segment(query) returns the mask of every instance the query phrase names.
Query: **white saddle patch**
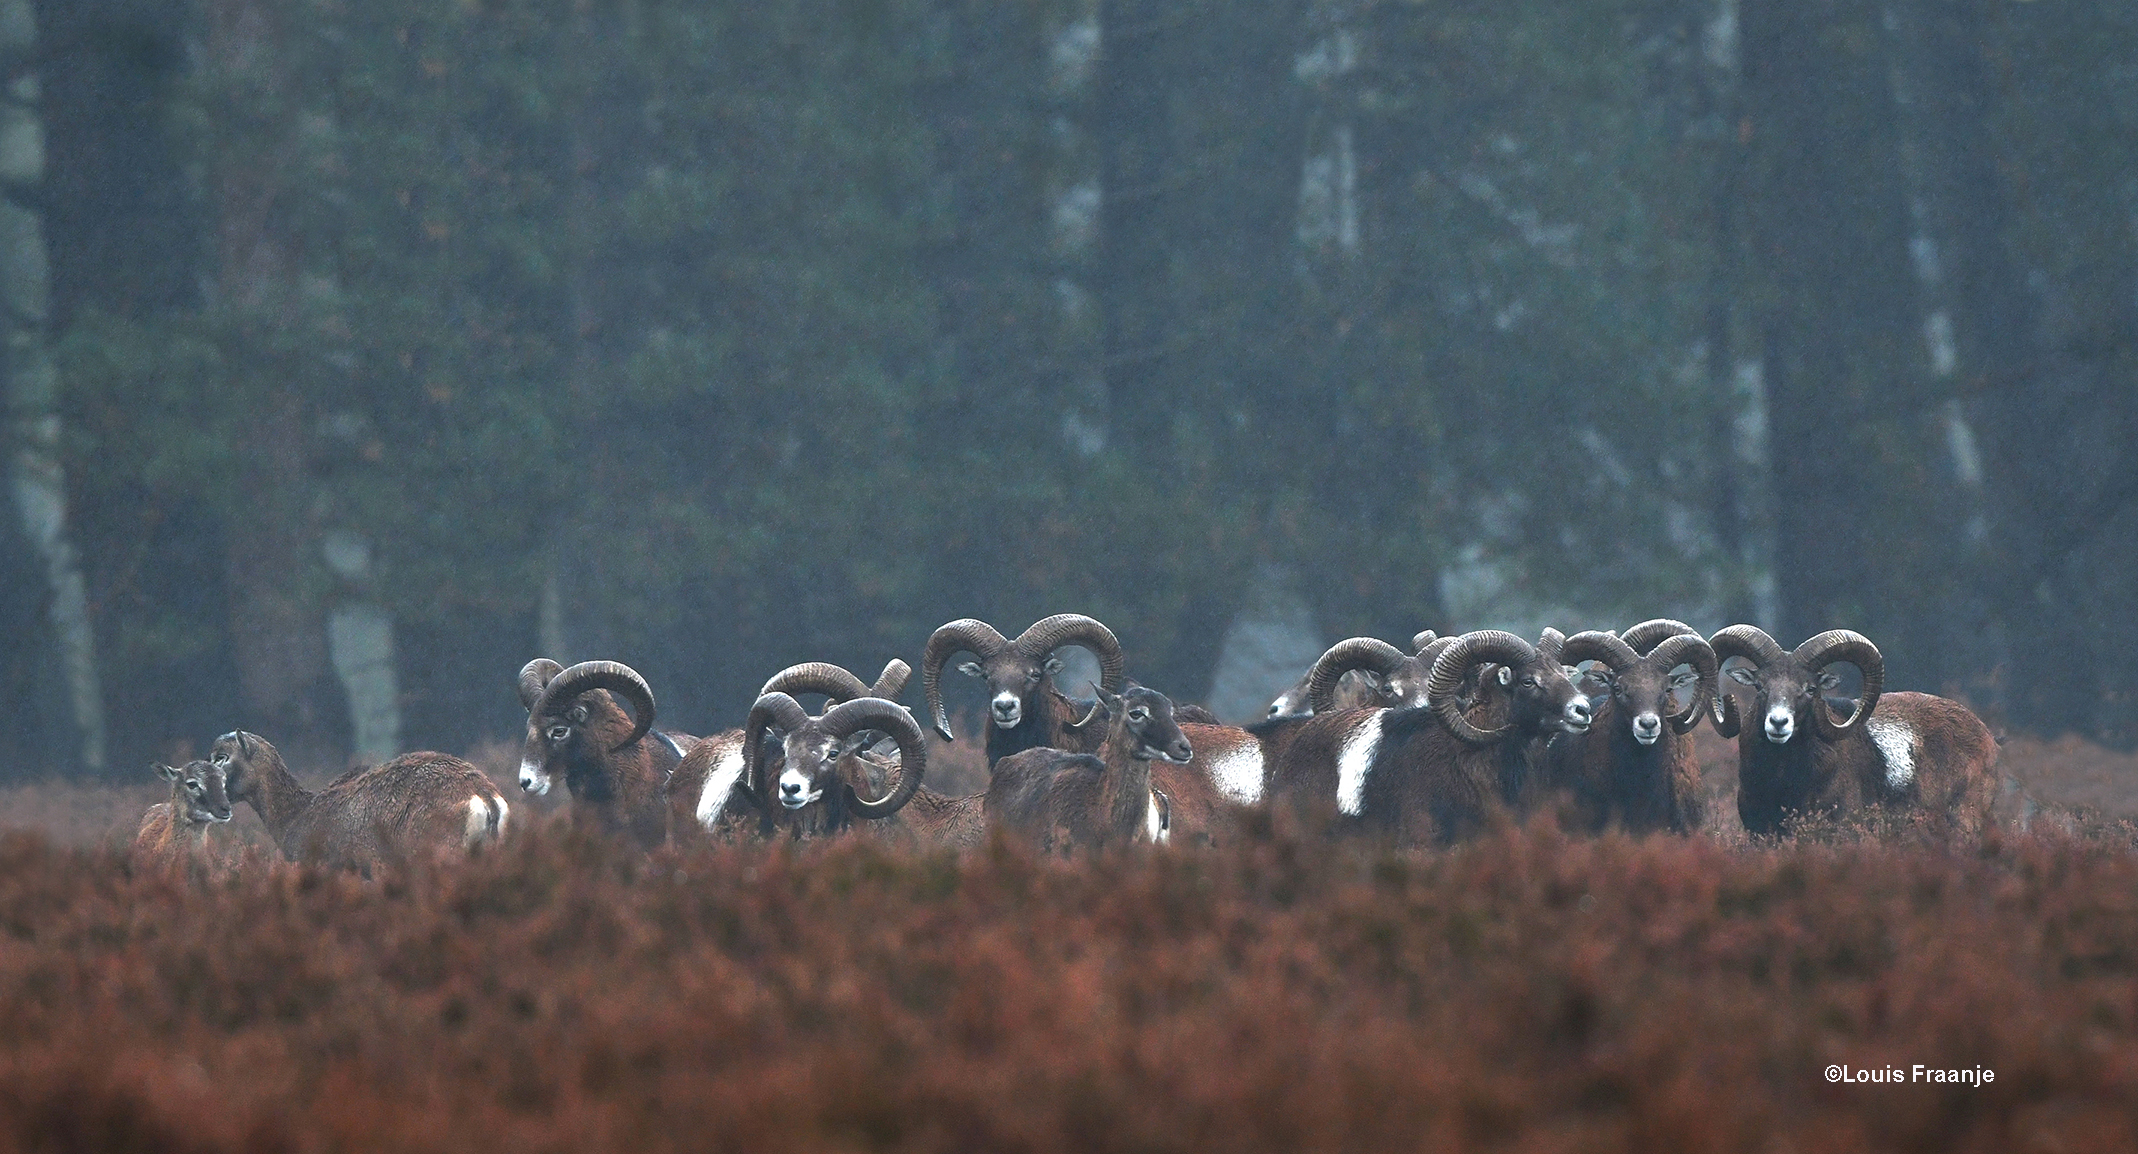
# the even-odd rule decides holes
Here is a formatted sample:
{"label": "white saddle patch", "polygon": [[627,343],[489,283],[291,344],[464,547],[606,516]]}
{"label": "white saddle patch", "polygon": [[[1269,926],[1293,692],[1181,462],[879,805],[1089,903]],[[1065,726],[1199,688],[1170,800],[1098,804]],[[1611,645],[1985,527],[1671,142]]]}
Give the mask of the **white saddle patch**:
{"label": "white saddle patch", "polygon": [[1351,817],[1362,813],[1364,788],[1381,739],[1385,710],[1376,710],[1345,738],[1339,753],[1338,762],[1339,777],[1337,798],[1340,812]]}
{"label": "white saddle patch", "polygon": [[725,804],[731,795],[743,771],[743,749],[739,739],[720,753],[708,775],[694,812],[697,820],[702,827],[711,830],[719,820]]}
{"label": "white saddle patch", "polygon": [[1869,736],[1877,748],[1886,766],[1886,781],[1888,789],[1895,792],[1905,791],[1914,782],[1916,771],[1914,760],[1914,732],[1905,722],[1888,717],[1873,716],[1864,722]]}
{"label": "white saddle patch", "polygon": [[1206,772],[1216,789],[1231,801],[1249,805],[1258,803],[1264,791],[1264,764],[1260,743],[1235,745],[1215,753],[1205,763]]}

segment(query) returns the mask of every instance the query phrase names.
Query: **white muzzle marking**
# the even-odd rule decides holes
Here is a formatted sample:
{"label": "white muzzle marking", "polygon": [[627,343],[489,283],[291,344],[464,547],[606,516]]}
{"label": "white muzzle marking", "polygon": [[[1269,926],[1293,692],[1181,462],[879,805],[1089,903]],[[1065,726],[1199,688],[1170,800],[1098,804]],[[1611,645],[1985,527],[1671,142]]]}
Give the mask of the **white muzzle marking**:
{"label": "white muzzle marking", "polygon": [[1632,720],[1632,730],[1634,738],[1640,745],[1647,746],[1655,744],[1660,738],[1662,731],[1662,721],[1656,713],[1641,713]]}
{"label": "white muzzle marking", "polygon": [[1577,734],[1585,733],[1591,726],[1594,714],[1586,697],[1577,694],[1562,710],[1561,725],[1567,732]]}
{"label": "white muzzle marking", "polygon": [[1022,702],[1015,694],[1002,693],[995,696],[991,703],[991,711],[994,722],[1000,728],[1014,728],[1020,724],[1022,717]]}
{"label": "white muzzle marking", "polygon": [[815,788],[811,779],[797,770],[791,768],[783,771],[779,779],[779,801],[783,808],[796,811],[822,798],[822,790]]}
{"label": "white muzzle marking", "polygon": [[551,779],[538,763],[524,758],[519,768],[518,781],[523,791],[537,796],[546,794],[551,787]]}
{"label": "white muzzle marking", "polygon": [[1765,719],[1764,733],[1768,741],[1778,744],[1787,743],[1793,736],[1796,724],[1792,710],[1780,706],[1771,708]]}

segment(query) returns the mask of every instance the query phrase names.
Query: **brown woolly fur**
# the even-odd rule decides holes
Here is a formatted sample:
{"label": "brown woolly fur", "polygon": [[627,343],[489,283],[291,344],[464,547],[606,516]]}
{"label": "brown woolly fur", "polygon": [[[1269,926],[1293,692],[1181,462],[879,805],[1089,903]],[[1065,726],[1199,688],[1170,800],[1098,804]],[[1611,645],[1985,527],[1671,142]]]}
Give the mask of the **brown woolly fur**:
{"label": "brown woolly fur", "polygon": [[[2100,1150],[2138,1147],[2138,858],[2128,838],[2032,832],[1968,847],[1792,840],[1737,850],[1700,837],[1569,839],[1548,826],[1494,828],[1453,851],[1387,853],[1368,843],[1300,842],[1256,828],[1222,848],[1049,859],[997,839],[966,855],[902,852],[869,838],[645,853],[555,820],[460,863],[359,875],[287,863],[255,850],[213,876],[134,869],[121,849],[65,849],[21,832],[0,838],[0,1151],[604,1151],[1919,1150]],[[1982,1086],[1828,1083],[1826,1066],[1991,1070]]]}

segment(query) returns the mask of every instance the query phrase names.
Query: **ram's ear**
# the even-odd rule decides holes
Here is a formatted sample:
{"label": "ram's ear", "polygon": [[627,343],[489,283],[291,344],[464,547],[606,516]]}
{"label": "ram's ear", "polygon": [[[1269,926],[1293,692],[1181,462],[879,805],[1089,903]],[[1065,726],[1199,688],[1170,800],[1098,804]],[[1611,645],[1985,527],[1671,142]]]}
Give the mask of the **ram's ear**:
{"label": "ram's ear", "polygon": [[159,763],[153,766],[158,775],[167,781],[175,781],[181,776],[181,770],[175,767],[164,765]]}
{"label": "ram's ear", "polygon": [[1672,674],[1669,681],[1670,689],[1681,689],[1692,685],[1699,681],[1700,675],[1697,671],[1690,669],[1683,669]]}
{"label": "ram's ear", "polygon": [[956,667],[959,672],[971,677],[980,678],[985,676],[985,670],[978,662],[971,660],[959,662]]}
{"label": "ram's ear", "polygon": [[1064,660],[1057,656],[1050,656],[1043,664],[1044,673],[1050,676],[1060,673],[1065,666]]}
{"label": "ram's ear", "polygon": [[1756,677],[1749,669],[1742,667],[1734,667],[1726,671],[1729,678],[1737,683],[1748,686],[1756,685]]}
{"label": "ram's ear", "polygon": [[1497,670],[1497,682],[1503,687],[1511,686],[1513,678],[1512,668],[1502,664]]}
{"label": "ram's ear", "polygon": [[1817,680],[1818,687],[1823,691],[1832,691],[1838,689],[1841,683],[1841,679],[1838,673],[1830,669],[1821,671]]}

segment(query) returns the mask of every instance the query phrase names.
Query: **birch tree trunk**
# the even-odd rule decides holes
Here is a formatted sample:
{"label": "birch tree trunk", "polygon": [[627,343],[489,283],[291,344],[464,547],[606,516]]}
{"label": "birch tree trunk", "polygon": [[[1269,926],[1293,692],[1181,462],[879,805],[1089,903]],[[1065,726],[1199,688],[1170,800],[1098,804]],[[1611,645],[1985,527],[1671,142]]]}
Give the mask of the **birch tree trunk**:
{"label": "birch tree trunk", "polygon": [[[106,735],[92,623],[80,561],[67,530],[65,478],[60,457],[61,420],[58,403],[59,377],[46,345],[51,277],[40,214],[32,206],[44,172],[44,139],[36,75],[21,74],[0,95],[0,304],[4,304],[4,371],[13,438],[12,484],[17,514],[45,569],[58,670],[64,680],[79,741],[76,756],[81,768],[94,774],[106,766]],[[0,0],[0,59],[29,58],[37,37],[31,0]]]}

